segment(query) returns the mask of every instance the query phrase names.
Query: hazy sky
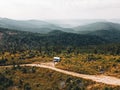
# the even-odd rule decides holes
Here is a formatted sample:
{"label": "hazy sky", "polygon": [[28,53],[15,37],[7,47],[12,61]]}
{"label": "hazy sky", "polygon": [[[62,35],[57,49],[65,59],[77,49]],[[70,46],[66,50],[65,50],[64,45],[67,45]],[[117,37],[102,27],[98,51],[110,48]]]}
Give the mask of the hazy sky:
{"label": "hazy sky", "polygon": [[116,18],[120,18],[120,0],[0,0],[0,17],[5,17],[15,19],[107,19]]}

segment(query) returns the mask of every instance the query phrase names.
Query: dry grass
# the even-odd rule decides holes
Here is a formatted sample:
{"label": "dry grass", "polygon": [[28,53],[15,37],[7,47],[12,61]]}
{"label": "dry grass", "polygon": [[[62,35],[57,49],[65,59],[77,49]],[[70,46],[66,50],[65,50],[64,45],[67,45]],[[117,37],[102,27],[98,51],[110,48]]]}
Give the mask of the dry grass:
{"label": "dry grass", "polygon": [[[8,88],[8,90],[13,90],[13,88],[16,88],[16,90],[24,90],[25,85],[28,84],[31,89],[32,90],[104,90],[106,87],[110,89],[110,88],[113,89],[119,90],[120,88],[120,87],[112,86],[104,85],[106,84],[96,83],[95,82],[88,80],[86,80],[79,78],[74,77],[67,75],[62,74],[51,70],[39,68],[35,68],[36,71],[33,73],[32,74],[31,69],[32,67],[21,67],[21,69],[15,69],[17,70],[10,69],[10,68],[6,70],[5,68],[0,68],[0,72],[1,72],[8,78],[12,79],[14,81],[14,85]],[[24,68],[27,70],[27,73],[23,73],[22,70]],[[22,84],[21,85],[20,80],[22,80]],[[6,71],[10,72],[8,73],[4,72]]]}

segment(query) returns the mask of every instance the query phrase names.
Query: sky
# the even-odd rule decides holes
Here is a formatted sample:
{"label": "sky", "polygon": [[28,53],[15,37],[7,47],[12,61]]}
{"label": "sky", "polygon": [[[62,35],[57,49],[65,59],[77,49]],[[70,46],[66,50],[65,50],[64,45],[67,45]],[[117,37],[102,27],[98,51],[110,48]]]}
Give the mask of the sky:
{"label": "sky", "polygon": [[44,20],[49,19],[47,20],[56,19],[111,19],[120,18],[120,0],[0,0],[0,17],[5,18],[17,19],[21,20],[28,19],[35,19]]}

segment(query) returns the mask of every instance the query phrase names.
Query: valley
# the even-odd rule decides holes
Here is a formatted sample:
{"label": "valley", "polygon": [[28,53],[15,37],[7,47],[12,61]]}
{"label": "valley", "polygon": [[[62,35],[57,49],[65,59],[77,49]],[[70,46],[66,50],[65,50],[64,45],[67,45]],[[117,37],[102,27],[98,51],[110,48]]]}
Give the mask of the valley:
{"label": "valley", "polygon": [[[39,21],[33,20],[23,21],[7,19],[3,18],[5,19],[0,19],[0,81],[1,79],[0,88],[2,90],[35,90],[119,90],[120,86],[119,82],[120,82],[120,43],[120,24],[111,22],[96,22],[89,24],[81,26],[71,27],[67,28],[59,26],[59,25],[44,21]],[[57,56],[61,58],[61,60],[58,64],[54,65],[48,62],[53,62],[53,57]]]}

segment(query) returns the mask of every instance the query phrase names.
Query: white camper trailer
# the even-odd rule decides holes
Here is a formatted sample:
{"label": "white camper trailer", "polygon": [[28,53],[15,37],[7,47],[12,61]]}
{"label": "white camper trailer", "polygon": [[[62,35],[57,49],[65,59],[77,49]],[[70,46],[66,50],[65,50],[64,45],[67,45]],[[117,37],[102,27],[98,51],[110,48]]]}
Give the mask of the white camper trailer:
{"label": "white camper trailer", "polygon": [[53,62],[60,62],[60,57],[54,57],[53,60]]}

